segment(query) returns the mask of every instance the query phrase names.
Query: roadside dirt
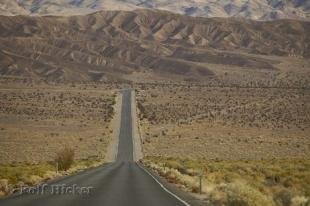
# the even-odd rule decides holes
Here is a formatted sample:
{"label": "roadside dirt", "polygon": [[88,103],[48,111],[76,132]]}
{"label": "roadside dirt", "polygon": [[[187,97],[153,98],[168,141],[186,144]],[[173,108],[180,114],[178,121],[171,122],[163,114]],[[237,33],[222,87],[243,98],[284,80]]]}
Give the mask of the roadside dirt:
{"label": "roadside dirt", "polygon": [[106,162],[113,162],[116,160],[118,149],[118,141],[120,129],[121,114],[122,98],[122,94],[120,93],[118,93],[115,100],[116,102],[113,109],[114,109],[114,116],[111,122],[111,128],[113,128],[113,131],[109,145],[107,149],[106,160]]}

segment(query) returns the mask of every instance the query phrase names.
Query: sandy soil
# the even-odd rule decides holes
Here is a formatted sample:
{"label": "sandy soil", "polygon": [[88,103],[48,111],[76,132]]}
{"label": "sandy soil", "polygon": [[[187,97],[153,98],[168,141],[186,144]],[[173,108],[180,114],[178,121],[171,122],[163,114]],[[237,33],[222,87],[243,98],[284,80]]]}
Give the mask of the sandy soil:
{"label": "sandy soil", "polygon": [[231,88],[172,86],[152,86],[140,89],[137,95],[140,114],[140,126],[143,139],[143,148],[145,155],[200,159],[252,159],[293,158],[309,158],[310,142],[309,136],[310,130],[310,107],[309,103],[310,95],[309,90],[299,89],[263,88]]}
{"label": "sandy soil", "polygon": [[88,86],[57,86],[19,87],[9,88],[1,86],[0,93],[0,163],[29,162],[34,162],[49,161],[54,159],[56,153],[62,148],[66,146],[75,149],[75,159],[97,158],[101,159],[105,157],[106,149],[111,137],[112,129],[110,126],[110,122],[113,116],[114,91],[102,86],[96,88]]}
{"label": "sandy soil", "polygon": [[116,102],[114,106],[114,116],[111,122],[111,128],[113,129],[113,133],[112,133],[110,142],[107,150],[106,161],[108,162],[112,162],[116,160],[118,149],[118,142],[120,129],[121,113],[122,99],[122,95],[119,93],[118,93],[116,98]]}

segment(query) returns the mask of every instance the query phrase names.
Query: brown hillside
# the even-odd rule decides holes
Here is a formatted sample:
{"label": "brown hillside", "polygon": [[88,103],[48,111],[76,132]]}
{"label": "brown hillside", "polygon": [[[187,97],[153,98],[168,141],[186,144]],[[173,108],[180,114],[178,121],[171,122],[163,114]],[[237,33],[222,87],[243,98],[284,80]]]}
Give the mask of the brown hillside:
{"label": "brown hillside", "polygon": [[284,20],[269,22],[259,22],[247,20],[212,18],[196,18],[178,15],[167,12],[144,10],[138,10],[133,12],[117,11],[103,11],[84,16],[62,17],[38,17],[20,16],[10,17],[0,16],[0,75],[18,75],[29,76],[33,78],[45,78],[53,80],[69,80],[74,81],[103,80],[112,77],[122,78],[122,75],[130,74],[135,71],[149,71],[163,75],[186,75],[187,77],[210,76],[215,74],[204,64],[216,64],[237,66],[243,68],[258,68],[270,70],[274,70],[276,62],[262,58],[250,57],[241,53],[286,56],[310,57],[310,23],[306,22],[290,20]]}

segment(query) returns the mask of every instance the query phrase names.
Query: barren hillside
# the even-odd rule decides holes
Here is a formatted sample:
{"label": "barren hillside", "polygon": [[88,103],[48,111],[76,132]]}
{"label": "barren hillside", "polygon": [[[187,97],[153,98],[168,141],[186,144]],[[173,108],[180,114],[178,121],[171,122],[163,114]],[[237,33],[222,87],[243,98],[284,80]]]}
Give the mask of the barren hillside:
{"label": "barren hillside", "polygon": [[188,79],[207,78],[211,77],[215,74],[207,64],[226,65],[244,68],[252,68],[268,70],[275,70],[279,61],[272,60],[265,55],[309,57],[310,53],[310,23],[296,20],[282,20],[270,22],[259,22],[246,20],[214,18],[196,18],[178,15],[167,12],[144,10],[138,10],[133,12],[117,11],[109,11],[99,12],[84,16],[58,17],[0,16],[0,74],[55,80],[86,81],[93,80],[98,81],[126,79],[126,75],[138,72],[146,73],[151,75],[178,76],[184,76]]}

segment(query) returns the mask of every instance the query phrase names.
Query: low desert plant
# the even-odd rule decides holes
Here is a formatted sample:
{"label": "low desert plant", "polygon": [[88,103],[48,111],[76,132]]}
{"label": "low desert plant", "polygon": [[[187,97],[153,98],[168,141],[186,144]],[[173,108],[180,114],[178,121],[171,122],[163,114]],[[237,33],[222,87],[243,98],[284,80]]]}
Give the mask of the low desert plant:
{"label": "low desert plant", "polygon": [[[210,197],[211,201],[215,203],[219,203],[220,202],[225,205],[237,206],[253,206],[257,205],[258,206],[262,205],[269,206],[275,205],[273,201],[270,197],[265,194],[262,193],[258,190],[245,183],[238,181],[237,182],[229,183],[227,184],[223,183],[219,185],[211,192]],[[222,197],[220,199],[216,198],[218,197]],[[222,195],[218,195],[218,193],[220,194]]]}
{"label": "low desert plant", "polygon": [[290,205],[295,206],[306,206],[310,204],[310,202],[309,198],[308,198],[304,196],[297,196],[293,198],[292,198],[291,202],[293,203]]}
{"label": "low desert plant", "polygon": [[8,191],[8,180],[6,179],[0,179],[0,197],[5,195]]}
{"label": "low desert plant", "polygon": [[74,150],[70,148],[66,147],[65,148],[58,152],[56,155],[55,161],[57,165],[58,170],[63,171],[65,171],[69,169],[70,168],[74,161]]}
{"label": "low desert plant", "polygon": [[199,160],[157,157],[146,157],[143,162],[148,166],[156,171],[170,182],[182,185],[188,191],[195,193],[200,192],[196,189],[199,187],[199,173],[204,168],[202,183],[202,193],[213,205],[246,206],[264,205],[291,206],[304,206],[309,205],[309,164],[309,160],[303,159],[264,160],[242,160],[238,161],[220,160]]}

